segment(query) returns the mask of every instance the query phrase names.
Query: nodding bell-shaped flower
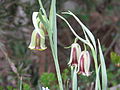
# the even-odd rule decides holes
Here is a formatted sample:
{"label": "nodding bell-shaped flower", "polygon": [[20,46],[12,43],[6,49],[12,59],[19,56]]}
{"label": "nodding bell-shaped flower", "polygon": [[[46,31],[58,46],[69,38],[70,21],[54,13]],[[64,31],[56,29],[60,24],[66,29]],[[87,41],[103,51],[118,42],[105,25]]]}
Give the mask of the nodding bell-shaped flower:
{"label": "nodding bell-shaped flower", "polygon": [[38,19],[37,18],[38,12],[33,12],[32,18],[33,22],[33,24],[35,28],[32,33],[31,40],[31,42],[28,48],[32,49],[33,50],[40,50],[41,51],[46,49],[47,47],[45,45],[45,35],[44,30],[40,27],[39,27],[38,23]]}
{"label": "nodding bell-shaped flower", "polygon": [[82,51],[79,57],[78,62],[78,68],[77,73],[80,74],[81,74],[85,76],[89,76],[91,73],[90,71],[89,73],[90,63],[90,55],[88,51]]}
{"label": "nodding bell-shaped flower", "polygon": [[33,50],[40,50],[41,51],[46,49],[47,47],[45,45],[45,36],[43,30],[40,30],[40,34],[36,31],[38,30],[34,30],[32,33],[31,42],[28,48],[29,48]]}
{"label": "nodding bell-shaped flower", "polygon": [[74,66],[77,67],[78,63],[78,59],[81,52],[81,48],[79,44],[78,43],[74,43],[71,45],[71,49],[70,60],[68,63],[70,66]]}

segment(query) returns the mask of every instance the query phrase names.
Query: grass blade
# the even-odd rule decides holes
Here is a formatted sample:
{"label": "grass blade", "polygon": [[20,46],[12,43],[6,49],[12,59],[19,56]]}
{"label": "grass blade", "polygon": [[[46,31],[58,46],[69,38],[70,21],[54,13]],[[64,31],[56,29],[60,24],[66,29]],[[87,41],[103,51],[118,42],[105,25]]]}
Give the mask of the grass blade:
{"label": "grass blade", "polygon": [[100,56],[101,68],[102,81],[102,90],[107,90],[107,75],[105,62],[104,58],[101,47],[99,40],[98,39],[99,52]]}

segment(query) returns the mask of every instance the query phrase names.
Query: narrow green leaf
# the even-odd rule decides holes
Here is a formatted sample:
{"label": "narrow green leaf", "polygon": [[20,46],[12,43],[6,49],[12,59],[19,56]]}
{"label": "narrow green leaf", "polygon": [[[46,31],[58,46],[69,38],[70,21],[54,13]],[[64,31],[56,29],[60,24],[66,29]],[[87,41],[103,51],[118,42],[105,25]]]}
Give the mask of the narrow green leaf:
{"label": "narrow green leaf", "polygon": [[[51,28],[51,32],[53,32],[53,37],[52,37],[53,38],[53,45],[54,45],[55,52],[57,54],[57,24],[56,24],[56,7],[55,6],[56,5],[56,0],[52,0],[52,3],[51,3],[50,16],[49,16],[49,20],[50,20],[50,28]],[[56,55],[56,56],[58,56]]]}
{"label": "narrow green leaf", "polygon": [[90,44],[90,42],[86,33],[84,29],[83,31],[86,39]]}
{"label": "narrow green leaf", "polygon": [[65,18],[58,14],[56,15],[59,17],[66,22],[66,23],[69,27],[70,29],[77,38],[83,42],[83,43],[88,44],[88,42],[82,38],[78,36],[76,32],[74,30]]}
{"label": "narrow green leaf", "polygon": [[59,84],[60,90],[63,90],[62,78],[61,77],[59,65],[58,61],[57,48],[57,28],[56,15],[56,0],[52,0],[51,5],[49,19],[49,30],[48,34],[49,34],[50,43],[51,47],[54,60],[56,70],[57,74],[57,76]]}
{"label": "narrow green leaf", "polygon": [[49,22],[51,32],[53,33],[55,28],[55,26],[54,26],[56,22],[56,10],[55,6],[56,0],[52,0],[51,5],[50,11],[49,20],[50,24]]}
{"label": "narrow green leaf", "polygon": [[85,44],[86,44],[92,49],[94,49],[91,43],[90,43],[86,40],[77,35],[77,34],[68,22],[65,18],[58,14],[56,15],[59,17],[66,22],[66,23],[69,27],[72,32],[76,37],[77,38],[82,42]]}
{"label": "narrow green leaf", "polygon": [[70,11],[68,12],[63,12],[63,14],[68,14],[73,16],[81,26],[82,28],[87,34],[90,38],[92,43],[93,43],[95,50],[96,52],[96,44],[95,39],[93,35],[90,31],[80,20],[80,19],[71,12]]}
{"label": "narrow green leaf", "polygon": [[[98,65],[97,54],[94,49],[91,49],[94,60],[95,66],[96,75],[97,79],[97,84],[98,90],[101,90],[100,79],[98,72]],[[98,74],[98,78],[97,76]]]}
{"label": "narrow green leaf", "polygon": [[100,66],[99,67],[97,71],[96,80],[95,86],[95,90],[101,90],[101,88],[99,88],[99,78]]}
{"label": "narrow green leaf", "polygon": [[107,90],[107,75],[105,62],[104,58],[101,47],[99,40],[98,39],[99,52],[100,56],[101,68],[102,81],[102,90]]}
{"label": "narrow green leaf", "polygon": [[38,0],[40,7],[40,8],[45,16],[47,17],[45,10],[41,1],[42,0]]}

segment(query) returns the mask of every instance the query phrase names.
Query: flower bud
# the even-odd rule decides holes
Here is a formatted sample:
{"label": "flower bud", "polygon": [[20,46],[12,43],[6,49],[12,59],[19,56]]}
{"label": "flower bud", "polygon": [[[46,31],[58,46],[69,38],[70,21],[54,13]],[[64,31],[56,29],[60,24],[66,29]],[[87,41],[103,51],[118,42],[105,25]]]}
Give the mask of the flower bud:
{"label": "flower bud", "polygon": [[72,66],[76,66],[77,67],[79,55],[81,51],[80,45],[78,43],[74,43],[71,45],[71,49],[70,60],[68,64]]}
{"label": "flower bud", "polygon": [[87,76],[88,76],[92,73],[90,71],[89,73],[90,63],[90,56],[88,51],[82,51],[79,57],[78,62],[78,68],[77,73]]}

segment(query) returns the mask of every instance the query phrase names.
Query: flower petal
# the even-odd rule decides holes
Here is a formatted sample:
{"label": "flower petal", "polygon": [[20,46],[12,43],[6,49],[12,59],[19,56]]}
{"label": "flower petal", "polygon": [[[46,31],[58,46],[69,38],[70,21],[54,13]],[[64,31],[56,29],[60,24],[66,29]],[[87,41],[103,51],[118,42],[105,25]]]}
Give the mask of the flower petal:
{"label": "flower petal", "polygon": [[89,75],[90,71],[89,73],[90,65],[90,56],[88,51],[85,51],[84,58],[85,58],[84,61],[84,67],[86,75]]}
{"label": "flower petal", "polygon": [[36,34],[37,34],[36,30],[33,30],[31,38],[30,46],[29,44],[28,48],[33,49],[35,48],[36,40],[35,42],[36,38]]}
{"label": "flower petal", "polygon": [[37,31],[39,29],[37,19],[38,12],[33,12],[32,17],[32,21],[35,28]]}

